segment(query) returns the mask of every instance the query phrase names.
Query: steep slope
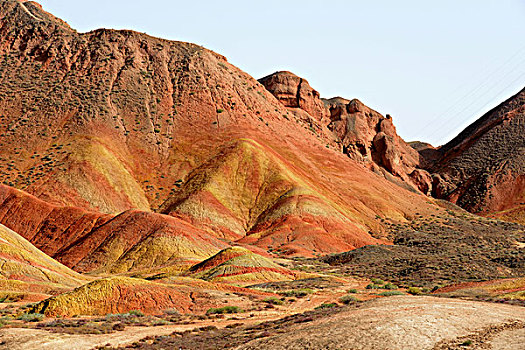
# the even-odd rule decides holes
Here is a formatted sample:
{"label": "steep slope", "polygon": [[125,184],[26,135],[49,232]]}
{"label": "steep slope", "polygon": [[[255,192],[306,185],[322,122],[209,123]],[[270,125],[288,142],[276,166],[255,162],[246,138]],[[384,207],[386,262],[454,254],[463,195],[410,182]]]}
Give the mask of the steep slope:
{"label": "steep slope", "polygon": [[207,281],[222,282],[250,282],[248,283],[274,281],[292,280],[296,277],[293,272],[276,264],[269,259],[254,253],[245,248],[239,247],[232,247],[224,250],[200,263],[195,265],[190,268],[187,274],[195,278],[203,279]]}
{"label": "steep slope", "polygon": [[[239,140],[226,147],[216,156],[190,173],[187,180],[180,190],[161,207],[161,212],[183,218],[201,226],[211,228],[217,236],[260,246],[264,248],[274,247],[288,254],[308,254],[313,251],[332,252],[352,249],[368,244],[376,244],[377,240],[362,232],[362,228],[350,221],[351,213],[329,200],[315,189],[315,185],[294,173],[289,164],[276,153],[252,140]],[[277,247],[271,241],[286,242]],[[290,227],[296,228],[298,233],[291,232]]]}
{"label": "steep slope", "polygon": [[119,273],[144,270],[175,265],[189,265],[206,258],[228,245],[185,222],[169,216],[134,210],[129,210],[117,216],[99,214],[72,207],[59,207],[49,204],[21,191],[0,184],[0,223],[18,232],[45,253],[77,271],[103,273]]}
{"label": "steep slope", "polygon": [[434,193],[437,197],[447,199],[472,212],[488,214],[501,212],[500,217],[510,219],[519,222],[525,222],[525,212],[522,207],[525,202],[525,89],[524,89],[487,113],[468,127],[450,142],[440,148],[441,157],[429,170],[440,175],[435,177],[436,189]]}
{"label": "steep slope", "polygon": [[[325,124],[330,120],[314,118],[298,107],[295,115],[253,78],[228,63],[224,57],[196,45],[159,39],[131,31],[101,30],[80,34],[32,3],[7,0],[0,4],[1,27],[0,66],[0,180],[55,205],[70,206],[112,214],[132,209],[159,211],[190,220],[193,225],[222,238],[237,239],[294,254],[308,255],[341,251],[376,242],[385,230],[378,217],[386,217],[403,221],[417,212],[434,213],[438,210],[422,196],[405,190],[366,169],[340,152],[337,139]],[[264,176],[278,172],[292,192],[279,199],[282,188],[267,190],[256,173],[261,167],[247,168],[238,180],[226,179],[220,194],[213,190],[220,182],[220,172],[237,163],[245,165],[238,157],[254,157],[259,164],[270,164],[270,172],[263,171]],[[204,190],[188,193],[197,183]],[[201,200],[210,193],[219,197]],[[209,180],[196,180],[197,175]],[[311,108],[323,108],[317,103]]]}
{"label": "steep slope", "polygon": [[82,276],[59,263],[37,249],[25,239],[13,231],[0,224],[0,296],[8,300],[14,297],[19,298],[23,298],[29,295],[37,293],[44,294],[52,294],[74,288],[88,281],[86,277]]}

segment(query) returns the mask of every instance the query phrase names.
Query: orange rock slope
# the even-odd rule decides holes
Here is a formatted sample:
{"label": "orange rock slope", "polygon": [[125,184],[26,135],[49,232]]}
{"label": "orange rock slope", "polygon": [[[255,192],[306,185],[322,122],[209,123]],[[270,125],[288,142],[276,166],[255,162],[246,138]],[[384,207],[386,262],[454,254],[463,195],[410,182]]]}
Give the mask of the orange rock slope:
{"label": "orange rock slope", "polygon": [[[117,267],[111,265],[125,254],[121,243],[113,243],[119,253],[98,253],[87,259],[86,254],[97,250],[92,245],[104,236],[120,241],[114,234],[120,223],[136,222],[126,230],[133,241],[144,235],[133,231],[148,225],[138,223],[151,220],[161,225],[178,225],[196,233],[196,228],[226,241],[238,241],[295,255],[311,255],[343,251],[378,242],[384,231],[380,218],[404,221],[416,212],[435,213],[436,207],[409,186],[403,189],[396,185],[407,178],[405,169],[394,175],[380,165],[374,174],[368,164],[360,164],[341,152],[340,136],[329,129],[330,119],[317,95],[303,80],[300,85],[306,92],[293,111],[278,100],[260,83],[227,62],[224,57],[196,45],[159,39],[135,32],[103,29],[80,34],[33,3],[8,0],[1,3],[0,59],[0,180],[57,206],[74,206],[90,212],[85,214],[79,209],[68,209],[88,227],[107,221],[92,239],[80,233],[53,236],[51,244],[44,235],[37,236],[40,227],[33,227],[24,234],[45,251],[80,270],[126,271],[136,256]],[[400,142],[386,128],[381,140],[386,158],[381,162],[396,161]],[[186,224],[147,212],[161,212],[191,223]],[[413,170],[412,159],[406,155],[407,163],[399,168]],[[367,109],[360,107],[364,114],[347,118],[365,118]],[[383,126],[389,119],[377,116]],[[16,220],[4,215],[14,226]],[[74,224],[64,217],[64,225]],[[112,215],[94,215],[93,211]]]}
{"label": "orange rock slope", "polygon": [[89,281],[89,279],[71,270],[65,266],[57,262],[37,249],[26,240],[15,232],[0,224],[0,297],[5,301],[17,301],[22,299],[33,300],[37,300],[42,299],[51,294],[56,294],[71,289]]}
{"label": "orange rock slope", "polygon": [[100,279],[89,283],[68,292],[44,300],[34,306],[30,311],[51,316],[71,317],[75,315],[102,315],[124,313],[134,310],[139,310],[146,314],[153,314],[158,315],[167,310],[175,310],[181,313],[203,313],[212,307],[222,307],[230,305],[240,307],[251,306],[251,300],[274,294],[256,291],[243,288],[183,278],[165,281],[149,281],[142,279],[119,276]]}
{"label": "orange rock slope", "polygon": [[19,233],[44,252],[64,264],[80,272],[109,273],[119,273],[167,267],[175,265],[187,266],[204,259],[226,247],[225,243],[184,221],[171,217],[154,213],[129,210],[117,216],[100,214],[73,207],[59,207],[49,204],[21,191],[0,184],[0,222]]}
{"label": "orange rock slope", "polygon": [[491,215],[508,220],[525,223],[525,101],[525,88],[505,101],[474,122],[451,141],[438,149],[440,156],[428,169],[434,173],[435,196],[449,200],[472,212]]}

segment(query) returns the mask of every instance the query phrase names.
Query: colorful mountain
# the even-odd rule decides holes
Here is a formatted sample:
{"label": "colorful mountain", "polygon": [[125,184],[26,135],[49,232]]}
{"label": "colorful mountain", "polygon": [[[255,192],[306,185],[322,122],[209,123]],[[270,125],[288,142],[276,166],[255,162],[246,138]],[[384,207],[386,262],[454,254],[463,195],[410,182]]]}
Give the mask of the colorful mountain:
{"label": "colorful mountain", "polygon": [[[169,309],[176,310],[181,313],[202,313],[212,307],[223,307],[232,303],[236,306],[242,307],[250,302],[248,296],[266,296],[271,294],[254,291],[236,287],[223,286],[202,281],[193,281],[188,278],[168,282],[158,281],[153,282],[142,279],[126,277],[110,277],[104,279],[100,279],[84,285],[73,290],[44,300],[34,306],[31,312],[44,314],[48,316],[57,316],[70,317],[74,315],[102,315],[124,313],[134,310],[138,310],[146,314],[158,314]],[[238,295],[232,295],[234,291]]]}
{"label": "colorful mountain", "polygon": [[[175,216],[212,235],[290,254],[307,256],[344,251],[365,245],[381,243],[385,227],[377,217],[385,217],[403,221],[417,212],[434,213],[439,210],[407,182],[416,165],[393,128],[388,118],[373,114],[383,133],[364,131],[365,146],[374,149],[382,147],[373,166],[356,162],[344,153],[340,138],[350,140],[350,136],[338,135],[336,123],[362,123],[371,110],[359,104],[330,120],[330,111],[303,79],[298,78],[303,93],[297,108],[285,105],[256,80],[232,65],[222,56],[196,45],[159,39],[128,30],[98,30],[86,33],[77,32],[33,3],[8,0],[0,3],[0,14],[2,18],[0,77],[5,84],[0,85],[0,181],[59,207],[77,207],[86,211],[112,214],[90,219],[100,223],[128,210],[151,211]],[[114,267],[85,259],[81,270],[125,271],[129,267]],[[386,164],[396,164],[403,157],[399,170],[385,168]],[[84,255],[68,261],[69,266],[79,265]],[[135,212],[127,213],[135,219]]]}
{"label": "colorful mountain", "polygon": [[47,295],[60,293],[71,289],[89,281],[89,279],[75,272],[63,265],[57,262],[36,248],[29,242],[15,232],[0,224],[0,297],[5,300],[34,299],[43,299]]}
{"label": "colorful mountain", "polygon": [[0,184],[0,223],[16,231],[44,252],[67,266],[80,272],[105,273],[120,273],[153,269],[164,267],[189,266],[210,256],[229,245],[186,222],[170,216],[135,210],[128,210],[116,216],[91,212],[79,208],[54,206],[26,193]]}
{"label": "colorful mountain", "polygon": [[239,247],[230,247],[205,260],[202,262],[191,267],[187,274],[192,277],[214,282],[236,282],[249,283],[273,281],[293,280],[297,276],[294,272],[275,263],[269,259],[260,255],[256,254],[245,248]]}
{"label": "colorful mountain", "polygon": [[525,89],[522,90],[485,114],[469,126],[451,141],[439,148],[440,158],[428,169],[435,174],[433,192],[435,196],[449,200],[472,212],[483,214],[488,214],[518,222],[525,223],[525,212],[523,208],[525,200]]}

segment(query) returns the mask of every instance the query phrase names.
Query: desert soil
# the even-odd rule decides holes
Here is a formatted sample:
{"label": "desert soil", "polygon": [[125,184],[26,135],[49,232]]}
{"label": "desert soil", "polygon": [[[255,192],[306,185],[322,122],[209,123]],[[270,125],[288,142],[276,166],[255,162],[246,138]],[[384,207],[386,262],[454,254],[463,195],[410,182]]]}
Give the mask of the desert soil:
{"label": "desert soil", "polygon": [[[372,300],[362,304],[360,308],[349,308],[335,314],[306,323],[293,324],[275,335],[259,339],[241,345],[236,349],[404,349],[410,348],[439,350],[444,349],[525,349],[525,308],[517,306],[445,298],[404,296],[398,296]],[[310,301],[306,298],[297,305],[297,309],[273,309],[260,312],[251,317],[247,315],[235,315],[224,319],[197,321],[191,324],[150,327],[128,327],[124,331],[99,335],[73,335],[52,333],[44,330],[23,328],[13,328],[0,330],[0,349],[23,350],[34,349],[71,350],[86,350],[103,345],[114,347],[130,345],[146,337],[150,338],[212,325],[221,328],[234,323],[249,325],[277,319],[295,312],[301,312],[322,301],[324,297],[311,296]]]}
{"label": "desert soil", "polygon": [[525,311],[524,307],[443,298],[399,296],[372,300],[359,309],[350,309],[327,318],[317,320],[313,322],[294,325],[285,332],[275,336],[254,340],[237,348],[246,350],[251,349],[388,349],[469,349],[466,345],[470,343],[472,349],[525,349]]}

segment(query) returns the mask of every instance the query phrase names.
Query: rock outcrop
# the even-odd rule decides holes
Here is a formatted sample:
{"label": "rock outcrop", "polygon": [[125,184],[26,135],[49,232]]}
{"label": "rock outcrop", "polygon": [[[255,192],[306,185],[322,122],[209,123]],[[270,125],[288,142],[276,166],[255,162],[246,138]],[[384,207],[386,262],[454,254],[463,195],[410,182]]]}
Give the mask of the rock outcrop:
{"label": "rock outcrop", "polygon": [[468,127],[452,140],[437,150],[440,154],[439,159],[427,167],[431,172],[438,174],[434,177],[435,189],[433,193],[436,197],[447,199],[472,212],[505,216],[506,211],[512,212],[513,221],[525,222],[525,212],[522,208],[525,202],[525,88],[487,113]]}
{"label": "rock outcrop", "polygon": [[320,99],[320,94],[309,85],[308,81],[288,71],[279,71],[258,80],[269,91],[287,108],[298,108],[305,111],[319,121],[325,121],[328,114],[328,110]]}
{"label": "rock outcrop", "polygon": [[[432,185],[428,183],[419,189],[420,181],[411,175],[419,165],[419,154],[398,135],[389,115],[385,117],[366,106],[357,99],[349,100],[339,97],[328,99],[321,99],[319,93],[310,87],[307,81],[289,72],[277,72],[259,80],[284,106],[300,116],[298,109],[304,111],[314,120],[319,122],[318,130],[327,139],[334,139],[338,147],[350,158],[364,164],[370,169],[379,168],[399,178],[406,183],[427,193],[431,190],[425,187]],[[420,168],[419,173],[424,172]]]}
{"label": "rock outcrop", "polygon": [[343,152],[353,159],[363,162],[373,162],[382,167],[392,174],[399,177],[405,181],[411,183],[409,175],[415,170],[419,163],[419,154],[405,142],[397,133],[390,116],[383,117],[382,115],[366,106],[361,101],[354,99],[349,101],[341,98],[324,100],[330,111],[331,122],[329,128],[340,138],[343,148]]}

